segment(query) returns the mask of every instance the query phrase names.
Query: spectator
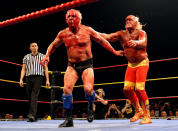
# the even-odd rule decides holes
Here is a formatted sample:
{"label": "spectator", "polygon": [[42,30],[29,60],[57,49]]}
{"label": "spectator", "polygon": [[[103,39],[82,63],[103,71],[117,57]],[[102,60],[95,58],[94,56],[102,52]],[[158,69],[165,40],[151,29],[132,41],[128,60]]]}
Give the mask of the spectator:
{"label": "spectator", "polygon": [[77,118],[77,115],[75,114],[74,113],[73,118]]}
{"label": "spectator", "polygon": [[168,102],[167,102],[163,104],[163,107],[162,105],[160,110],[162,111],[166,111],[166,113],[169,117],[169,111],[172,110],[171,104]]}
{"label": "spectator", "polygon": [[55,117],[58,118],[63,118],[64,117],[64,113],[63,108],[62,106],[58,106],[58,107],[55,111]]}
{"label": "spectator", "polygon": [[5,119],[10,119],[10,114],[6,113],[8,114],[5,114]]}
{"label": "spectator", "polygon": [[110,104],[108,110],[107,114],[106,112],[105,118],[121,118],[122,117],[121,114],[120,110],[119,110],[115,104]]}
{"label": "spectator", "polygon": [[132,118],[134,114],[134,113],[130,100],[126,100],[126,103],[124,107],[121,111],[122,115],[122,117],[127,118]]}
{"label": "spectator", "polygon": [[151,110],[150,111],[150,115],[151,117],[155,117],[155,110],[153,109]]}
{"label": "spectator", "polygon": [[178,116],[178,109],[175,114],[176,116],[177,118]]}
{"label": "spectator", "polygon": [[82,113],[82,118],[86,118],[87,116],[87,114],[86,113]]}
{"label": "spectator", "polygon": [[95,114],[95,119],[104,119],[105,117],[105,115],[107,111],[108,106],[106,105],[108,105],[108,101],[105,101],[104,97],[105,95],[105,93],[103,89],[100,88],[97,90],[96,91],[95,97],[97,101],[98,100],[100,102],[96,102],[93,106],[93,110]]}
{"label": "spectator", "polygon": [[170,110],[169,109],[168,116],[174,116],[174,114],[172,110]]}
{"label": "spectator", "polygon": [[45,120],[48,118],[48,114],[44,114],[46,115],[42,118]]}
{"label": "spectator", "polygon": [[159,117],[160,115],[160,104],[156,103],[155,102],[153,108],[155,112],[155,117]]}
{"label": "spectator", "polygon": [[167,115],[166,111],[161,111],[161,117],[167,117]]}
{"label": "spectator", "polygon": [[14,117],[11,113],[9,116],[9,119],[13,119]]}
{"label": "spectator", "polygon": [[18,119],[22,120],[23,119],[23,115],[19,115],[18,118]]}

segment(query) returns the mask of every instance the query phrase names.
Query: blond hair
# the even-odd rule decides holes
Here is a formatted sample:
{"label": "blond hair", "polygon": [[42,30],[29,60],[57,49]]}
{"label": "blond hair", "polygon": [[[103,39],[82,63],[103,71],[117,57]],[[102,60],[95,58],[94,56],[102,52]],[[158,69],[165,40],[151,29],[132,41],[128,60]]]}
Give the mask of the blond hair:
{"label": "blond hair", "polygon": [[100,88],[95,91],[101,91],[102,93],[103,98],[105,95],[105,93],[103,89],[101,88]]}
{"label": "blond hair", "polygon": [[136,29],[141,30],[142,30],[142,27],[145,26],[141,24],[139,20],[139,17],[135,16],[135,19],[137,23],[136,28]]}
{"label": "blond hair", "polygon": [[134,15],[130,15],[126,17],[132,17],[133,19],[137,24],[136,25],[136,29],[141,30],[142,30],[142,27],[146,25],[141,24],[139,20],[139,17]]}

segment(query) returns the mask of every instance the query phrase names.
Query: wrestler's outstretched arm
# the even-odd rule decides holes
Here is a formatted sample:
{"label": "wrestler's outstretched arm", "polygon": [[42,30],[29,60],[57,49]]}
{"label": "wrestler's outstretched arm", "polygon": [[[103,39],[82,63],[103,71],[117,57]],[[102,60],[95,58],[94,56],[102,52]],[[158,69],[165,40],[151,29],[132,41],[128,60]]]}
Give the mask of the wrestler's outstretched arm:
{"label": "wrestler's outstretched arm", "polygon": [[111,42],[115,42],[120,40],[121,31],[116,31],[118,32],[108,34],[104,33],[100,33],[101,36],[105,39]]}
{"label": "wrestler's outstretched arm", "polygon": [[91,28],[89,26],[89,30],[91,34],[91,38],[94,40],[106,49],[112,53],[118,56],[123,56],[123,51],[122,50],[116,51],[110,44],[107,40],[100,36],[100,34]]}
{"label": "wrestler's outstretched arm", "polygon": [[44,66],[44,64],[48,64],[49,60],[49,56],[55,51],[57,47],[61,45],[63,42],[61,38],[61,33],[60,31],[54,41],[50,44],[47,50],[46,54],[43,59],[42,59],[40,63]]}
{"label": "wrestler's outstretched arm", "polygon": [[132,40],[128,41],[128,46],[131,47],[142,49],[145,49],[147,45],[147,35],[145,31],[141,30],[140,29],[139,35],[139,39],[137,40]]}

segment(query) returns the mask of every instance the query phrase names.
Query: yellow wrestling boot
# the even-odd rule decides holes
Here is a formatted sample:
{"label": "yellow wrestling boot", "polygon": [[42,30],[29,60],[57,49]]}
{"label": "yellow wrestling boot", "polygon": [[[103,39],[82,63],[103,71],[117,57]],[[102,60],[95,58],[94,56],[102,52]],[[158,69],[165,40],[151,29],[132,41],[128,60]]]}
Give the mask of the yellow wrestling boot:
{"label": "yellow wrestling boot", "polygon": [[150,117],[150,112],[148,111],[149,112],[145,115],[144,115],[143,119],[138,123],[140,124],[151,124],[152,122],[151,118]]}
{"label": "yellow wrestling boot", "polygon": [[140,108],[130,120],[130,122],[135,122],[140,119],[144,116],[143,110]]}

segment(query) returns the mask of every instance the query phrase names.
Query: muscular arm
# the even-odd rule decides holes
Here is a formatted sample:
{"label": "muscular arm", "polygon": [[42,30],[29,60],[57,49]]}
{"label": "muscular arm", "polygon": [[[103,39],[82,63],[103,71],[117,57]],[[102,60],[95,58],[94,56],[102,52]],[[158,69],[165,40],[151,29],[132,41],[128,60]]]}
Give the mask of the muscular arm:
{"label": "muscular arm", "polygon": [[142,31],[141,30],[139,37],[138,43],[136,47],[139,48],[146,48],[147,44],[147,36],[146,32]]}
{"label": "muscular arm", "polygon": [[47,50],[46,54],[42,60],[41,61],[40,63],[43,67],[46,63],[47,65],[49,61],[49,56],[55,51],[58,46],[62,44],[61,33],[60,31],[54,41],[50,44]]}
{"label": "muscular arm", "polygon": [[56,48],[62,44],[61,33],[60,31],[55,39],[49,46],[46,53],[46,57],[49,57],[56,49]]}
{"label": "muscular arm", "polygon": [[88,28],[91,34],[91,38],[94,40],[106,49],[112,53],[116,55],[118,55],[117,51],[111,46],[109,42],[102,37],[101,37],[99,33],[98,33],[94,30],[92,28]]}
{"label": "muscular arm", "polygon": [[138,49],[145,49],[147,45],[147,36],[146,32],[142,31],[140,31],[139,34],[139,39],[137,40],[133,40],[129,41],[129,45],[130,47],[134,47]]}
{"label": "muscular arm", "polygon": [[111,42],[114,42],[119,41],[120,37],[121,31],[117,31],[117,32],[109,34],[101,33],[100,34],[103,38]]}
{"label": "muscular arm", "polygon": [[49,82],[49,78],[48,67],[46,63],[44,66],[45,75],[46,79],[46,84],[47,88],[48,88],[50,84]]}

